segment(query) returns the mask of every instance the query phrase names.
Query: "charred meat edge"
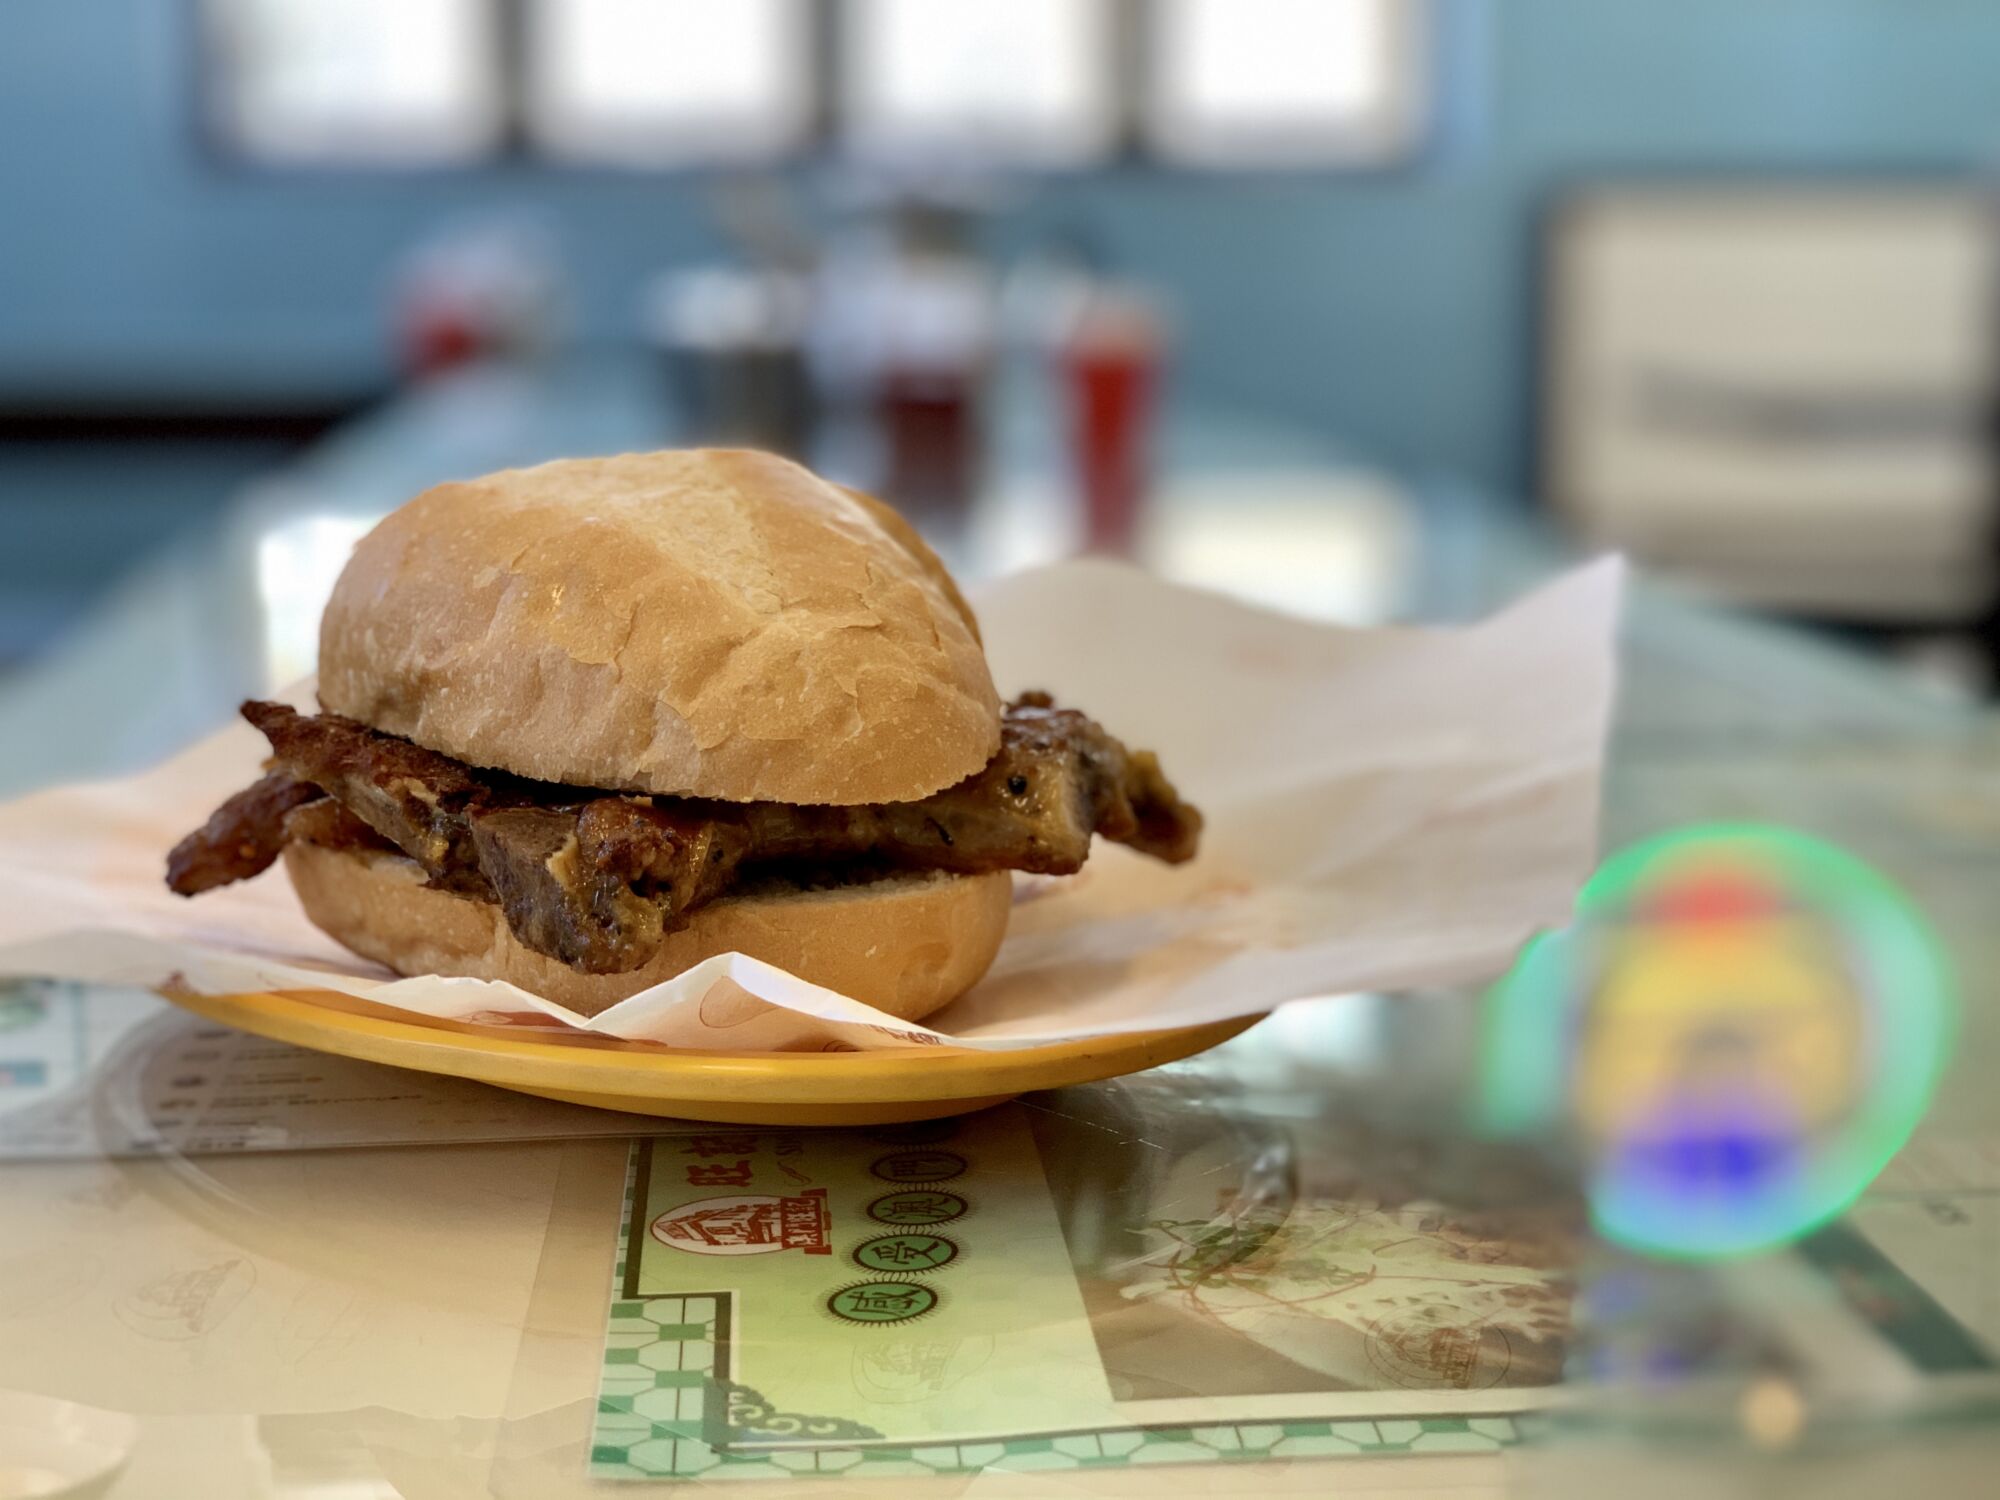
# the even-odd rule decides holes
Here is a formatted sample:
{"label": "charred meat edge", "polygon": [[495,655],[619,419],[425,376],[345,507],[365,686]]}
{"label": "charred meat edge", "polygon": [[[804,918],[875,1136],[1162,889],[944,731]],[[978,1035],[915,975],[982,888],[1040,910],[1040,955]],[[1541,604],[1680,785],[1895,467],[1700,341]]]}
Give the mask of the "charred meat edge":
{"label": "charred meat edge", "polygon": [[[247,702],[242,712],[271,741],[274,768],[258,783],[233,797],[169,855],[168,884],[186,896],[256,874],[273,862],[286,839],[286,819],[321,796],[331,798],[367,831],[417,862],[437,888],[497,903],[522,944],[590,973],[623,973],[642,965],[691,913],[746,879],[771,870],[930,869],[969,874],[1009,869],[1060,875],[1080,869],[1095,833],[1175,864],[1194,856],[1201,815],[1180,799],[1151,752],[1129,750],[1080,712],[1057,708],[1046,694],[1025,694],[1005,709],[1001,751],[973,777],[921,801],[855,806],[801,806],[641,796],[539,782],[479,769],[337,715],[308,716],[276,703]],[[353,821],[332,825],[351,843],[359,832]]]}

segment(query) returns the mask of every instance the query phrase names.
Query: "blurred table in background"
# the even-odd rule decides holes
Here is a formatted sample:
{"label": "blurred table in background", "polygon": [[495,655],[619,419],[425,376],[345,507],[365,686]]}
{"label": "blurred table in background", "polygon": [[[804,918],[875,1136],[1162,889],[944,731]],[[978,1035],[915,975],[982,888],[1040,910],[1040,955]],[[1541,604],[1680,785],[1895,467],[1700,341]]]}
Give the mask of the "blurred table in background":
{"label": "blurred table in background", "polygon": [[[1926,911],[1960,973],[1966,1007],[1957,1063],[1914,1142],[1811,1255],[1774,1254],[1710,1270],[1648,1261],[1589,1235],[1561,1142],[1484,1142],[1466,1124],[1483,1063],[1480,998],[1464,993],[1337,997],[1293,1007],[1217,1052],[1151,1074],[1026,1101],[1078,1275],[1126,1309],[1131,1225],[1231,1226],[1244,1202],[1298,1225],[1357,1200],[1396,1213],[1487,1203],[1530,1242],[1559,1241],[1577,1292],[1570,1334],[1540,1351],[1564,1372],[1554,1417],[1447,1424],[1358,1420],[1321,1445],[1349,1459],[1220,1465],[750,1487],[757,1494],[1068,1495],[1342,1493],[1751,1494],[1975,1493],[1999,1459],[2000,1105],[1987,1081],[2000,1063],[1996,736],[1986,715],[1811,638],[1681,601],[1640,583],[1631,604],[1606,816],[1607,844],[1714,818],[1785,822],[1852,849],[1903,885]],[[495,1124],[477,1101],[427,1099],[420,1117],[487,1143],[271,1153],[278,1139],[146,1160],[74,1159],[0,1164],[0,1334],[5,1402],[58,1399],[138,1414],[128,1472],[108,1496],[540,1497],[610,1492],[584,1483],[626,1149],[623,1139],[515,1140],[517,1134],[580,1135],[549,1119]],[[0,782],[8,789],[132,768],[208,730],[242,697],[309,668],[317,609],[349,542],[374,517],[432,481],[550,457],[671,442],[671,414],[643,369],[608,366],[547,374],[484,369],[417,391],[248,493],[218,532],[157,562],[63,650],[0,693]],[[1198,411],[1174,415],[1141,556],[1170,574],[1327,619],[1468,617],[1520,592],[1562,560],[1522,519],[1475,496],[1401,485],[1300,434]],[[1004,414],[993,483],[951,551],[972,577],[1060,554],[1071,538],[1059,475],[1026,416]],[[113,1047],[82,1051],[72,1094],[89,1111],[149,1109],[147,1057]],[[1167,1356],[1191,1335],[1156,1327],[1131,1377],[1182,1378]],[[1927,1367],[1910,1319],[1958,1340],[1970,1367]],[[1302,1359],[1296,1328],[1260,1331],[1267,1379]],[[385,1088],[379,1130],[413,1106]],[[142,1025],[183,1024],[142,998]]]}
{"label": "blurred table in background", "polygon": [[[0,683],[0,796],[47,783],[117,774],[154,761],[224,721],[242,698],[293,681],[313,670],[320,607],[354,539],[382,514],[431,484],[564,456],[637,450],[674,443],[679,426],[658,368],[645,361],[605,360],[572,365],[471,367],[422,386],[323,440],[298,461],[245,488],[217,524],[185,539],[134,574],[49,655]],[[1170,408],[1162,422],[1157,482],[1137,543],[1138,561],[1171,578],[1323,620],[1463,619],[1490,609],[1551,573],[1564,554],[1522,509],[1501,498],[1399,479],[1300,429],[1193,405]],[[1669,710],[1651,688],[1627,693],[1627,703],[1720,730],[1736,709],[1762,715],[1774,690],[1807,714],[1806,729],[1948,721],[1963,713],[1845,653],[1792,634],[1641,590],[1632,613],[1636,671],[1654,656],[1696,667]],[[953,567],[970,582],[1068,555],[1082,534],[1070,478],[1043,392],[1004,384],[994,405],[987,483],[956,536],[935,539]]]}

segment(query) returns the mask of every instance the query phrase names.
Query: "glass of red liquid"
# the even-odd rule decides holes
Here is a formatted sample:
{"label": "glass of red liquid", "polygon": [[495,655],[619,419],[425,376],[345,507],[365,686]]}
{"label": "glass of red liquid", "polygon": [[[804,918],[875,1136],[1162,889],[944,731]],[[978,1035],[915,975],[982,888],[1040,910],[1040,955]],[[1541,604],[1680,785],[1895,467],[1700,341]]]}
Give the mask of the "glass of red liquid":
{"label": "glass of red liquid", "polygon": [[1097,292],[1082,311],[1062,353],[1063,380],[1068,396],[1073,454],[1082,505],[1085,549],[1127,556],[1133,551],[1152,473],[1153,430],[1163,372],[1166,337],[1164,320],[1152,301],[1134,292]]}
{"label": "glass of red liquid", "polygon": [[878,413],[886,443],[885,492],[922,532],[936,540],[952,540],[961,530],[978,484],[980,452],[978,369],[970,364],[956,368],[889,367],[882,375]]}

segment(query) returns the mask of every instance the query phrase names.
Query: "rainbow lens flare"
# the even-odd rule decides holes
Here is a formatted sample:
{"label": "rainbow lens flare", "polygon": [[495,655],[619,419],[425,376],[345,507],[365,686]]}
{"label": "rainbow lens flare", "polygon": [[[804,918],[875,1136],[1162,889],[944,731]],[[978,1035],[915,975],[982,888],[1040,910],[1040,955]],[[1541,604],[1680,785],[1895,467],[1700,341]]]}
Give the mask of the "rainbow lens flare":
{"label": "rainbow lens flare", "polygon": [[1840,1212],[1879,1174],[1925,1113],[1951,1042],[1956,1011],[1949,968],[1938,943],[1910,901],[1876,870],[1838,847],[1789,829],[1751,824],[1712,824],[1653,838],[1617,854],[1582,891],[1572,925],[1534,940],[1488,998],[1481,1096],[1482,1125],[1500,1134],[1571,1124],[1588,1147],[1592,1212],[1606,1237],[1657,1254],[1703,1258],[1735,1255],[1783,1244]]}

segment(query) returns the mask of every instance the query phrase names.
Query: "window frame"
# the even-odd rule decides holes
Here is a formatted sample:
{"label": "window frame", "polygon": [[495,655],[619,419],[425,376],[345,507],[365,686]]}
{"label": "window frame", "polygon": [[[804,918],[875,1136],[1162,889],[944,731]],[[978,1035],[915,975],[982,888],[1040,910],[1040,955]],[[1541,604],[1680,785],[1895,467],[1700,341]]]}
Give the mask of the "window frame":
{"label": "window frame", "polygon": [[187,0],[188,114],[198,146],[212,163],[231,172],[277,178],[392,180],[464,177],[493,172],[533,172],[575,178],[701,179],[751,170],[781,171],[832,166],[889,171],[929,165],[962,167],[990,177],[1062,180],[1136,168],[1168,177],[1367,178],[1398,174],[1420,165],[1441,134],[1448,59],[1439,0],[1400,0],[1393,34],[1399,87],[1394,127],[1347,149],[1256,159],[1181,157],[1160,149],[1150,140],[1146,117],[1154,32],[1146,0],[1113,0],[1108,85],[1112,91],[1113,130],[1103,154],[1074,161],[968,157],[958,152],[940,152],[935,158],[892,152],[878,155],[855,150],[841,117],[840,76],[846,0],[812,0],[807,7],[808,45],[814,60],[807,126],[794,147],[764,157],[643,160],[567,153],[537,140],[529,116],[524,55],[532,25],[525,0],[483,0],[494,11],[496,44],[490,65],[500,81],[501,125],[490,148],[465,160],[277,159],[261,154],[232,132],[223,110],[212,105],[229,62],[213,0]]}

